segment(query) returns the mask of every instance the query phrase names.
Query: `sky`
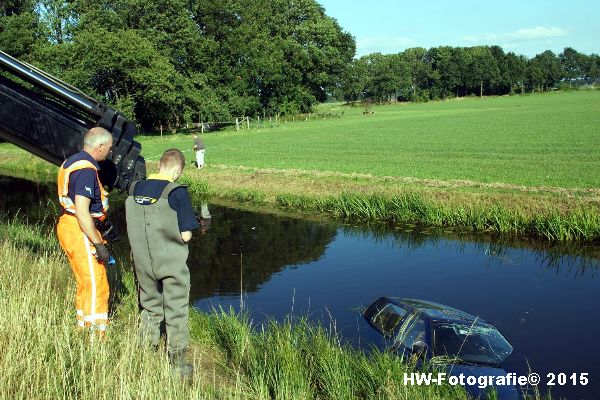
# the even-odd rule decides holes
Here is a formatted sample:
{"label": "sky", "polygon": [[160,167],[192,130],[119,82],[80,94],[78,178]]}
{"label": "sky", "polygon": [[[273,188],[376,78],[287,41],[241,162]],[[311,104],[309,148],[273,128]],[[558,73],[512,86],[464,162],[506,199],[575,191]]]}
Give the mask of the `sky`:
{"label": "sky", "polygon": [[423,47],[427,49],[443,45],[466,47],[478,45],[500,45],[504,50],[531,57],[546,50],[551,50],[557,54],[567,46],[585,54],[600,53],[600,0],[545,0],[528,0],[480,1],[464,0],[443,1],[341,0],[317,0],[325,9],[327,15],[336,19],[344,31],[355,36],[357,47],[356,57],[375,52],[386,54],[397,53],[411,47]]}

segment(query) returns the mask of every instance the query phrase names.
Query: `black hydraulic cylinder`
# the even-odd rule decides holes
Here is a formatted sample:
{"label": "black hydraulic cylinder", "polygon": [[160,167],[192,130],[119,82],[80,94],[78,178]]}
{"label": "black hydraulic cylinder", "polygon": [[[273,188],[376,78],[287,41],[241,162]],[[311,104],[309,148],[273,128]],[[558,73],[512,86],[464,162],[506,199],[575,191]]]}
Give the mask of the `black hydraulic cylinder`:
{"label": "black hydraulic cylinder", "polygon": [[[140,155],[141,145],[133,139],[137,132],[135,124],[114,110],[68,86],[47,74],[15,59],[0,51],[0,68],[6,72],[4,76],[0,75],[0,137],[56,165],[60,165],[67,158],[83,148],[83,135],[93,126],[100,126],[108,130],[113,135],[113,150],[105,162],[101,163],[101,179],[110,191],[114,188],[125,190],[133,180],[145,179],[146,171],[144,158]],[[15,77],[22,79],[35,87],[30,89]]]}
{"label": "black hydraulic cylinder", "polygon": [[53,79],[50,75],[46,74],[34,67],[27,64],[23,63],[0,50],[0,65],[7,71],[40,88],[57,96],[81,109],[100,117],[104,112],[102,104],[89,97],[70,88],[65,84],[57,80]]}

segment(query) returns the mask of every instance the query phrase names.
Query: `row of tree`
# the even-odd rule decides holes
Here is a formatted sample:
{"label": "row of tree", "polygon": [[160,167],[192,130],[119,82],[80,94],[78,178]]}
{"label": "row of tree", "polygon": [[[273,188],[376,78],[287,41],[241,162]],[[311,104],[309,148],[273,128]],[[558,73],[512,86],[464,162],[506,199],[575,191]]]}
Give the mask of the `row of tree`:
{"label": "row of tree", "polygon": [[422,101],[475,94],[479,96],[544,91],[559,85],[576,86],[600,81],[600,57],[594,54],[589,56],[578,52],[571,48],[565,48],[563,52],[557,55],[548,50],[531,58],[511,52],[506,53],[498,46],[455,47],[441,46],[427,50],[423,48],[411,48],[397,54],[383,55],[378,53],[367,55],[353,61],[346,70],[341,79],[340,91],[343,98],[348,101],[371,99],[379,101],[399,100]]}
{"label": "row of tree", "polygon": [[547,90],[560,82],[572,84],[600,78],[600,62],[597,55],[587,56],[567,47],[559,56],[547,51],[530,59],[511,53],[505,53],[499,46],[466,48],[440,47],[430,49],[414,48],[393,55],[371,54],[354,60],[355,40],[314,0],[3,0],[0,4],[0,49],[18,58],[32,63],[116,108],[139,122],[145,131],[156,129],[159,125],[178,126],[187,122],[232,120],[234,116],[288,114],[311,111],[312,106],[331,97],[353,101],[364,99],[383,101],[394,99],[417,101],[472,94],[501,94],[519,91]]}

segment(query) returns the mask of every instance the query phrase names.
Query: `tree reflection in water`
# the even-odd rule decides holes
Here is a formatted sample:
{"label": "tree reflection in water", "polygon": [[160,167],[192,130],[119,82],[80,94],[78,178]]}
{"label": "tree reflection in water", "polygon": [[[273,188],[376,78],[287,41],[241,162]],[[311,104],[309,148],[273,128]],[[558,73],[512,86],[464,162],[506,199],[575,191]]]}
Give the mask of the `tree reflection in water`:
{"label": "tree reflection in water", "polygon": [[191,272],[192,286],[191,298],[198,299],[215,295],[231,295],[240,293],[240,280],[243,274],[243,292],[254,292],[274,274],[285,268],[317,260],[323,255],[326,247],[335,236],[336,228],[330,225],[311,222],[300,219],[286,218],[237,210],[223,207],[211,206],[212,223],[209,231],[199,239],[191,242],[188,263]]}

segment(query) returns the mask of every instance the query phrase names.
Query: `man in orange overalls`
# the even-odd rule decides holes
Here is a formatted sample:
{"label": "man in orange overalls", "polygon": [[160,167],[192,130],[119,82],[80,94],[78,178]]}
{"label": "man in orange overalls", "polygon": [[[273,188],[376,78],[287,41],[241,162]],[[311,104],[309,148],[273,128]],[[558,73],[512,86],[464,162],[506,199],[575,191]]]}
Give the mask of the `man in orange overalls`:
{"label": "man in orange overalls", "polygon": [[62,165],[58,174],[58,194],[63,213],[58,222],[57,231],[60,244],[66,254],[73,271],[76,282],[76,316],[79,330],[89,328],[91,332],[98,331],[102,336],[107,328],[109,290],[106,269],[110,256],[100,232],[96,228],[94,219],[105,220],[108,207],[108,194],[104,189],[98,177],[99,162],[106,159],[111,149],[113,141],[111,133],[99,126],[89,130],[84,136],[84,149],[68,158]]}

